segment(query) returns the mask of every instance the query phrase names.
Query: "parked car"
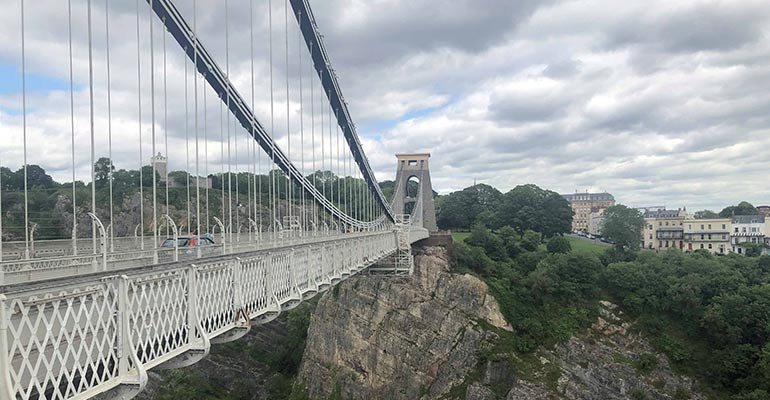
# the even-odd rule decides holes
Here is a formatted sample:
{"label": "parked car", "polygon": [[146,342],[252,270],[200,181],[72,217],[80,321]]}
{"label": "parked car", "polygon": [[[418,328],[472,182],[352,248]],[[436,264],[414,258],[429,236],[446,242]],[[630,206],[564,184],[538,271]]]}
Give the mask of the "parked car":
{"label": "parked car", "polygon": [[[210,246],[215,244],[213,236],[207,234],[202,236],[192,235],[194,236],[178,236],[177,239],[179,254],[192,254],[194,247],[199,246],[203,247]],[[172,249],[175,247],[173,238],[166,238],[160,245],[161,248],[167,248]],[[172,254],[173,250],[169,251],[163,253]]]}

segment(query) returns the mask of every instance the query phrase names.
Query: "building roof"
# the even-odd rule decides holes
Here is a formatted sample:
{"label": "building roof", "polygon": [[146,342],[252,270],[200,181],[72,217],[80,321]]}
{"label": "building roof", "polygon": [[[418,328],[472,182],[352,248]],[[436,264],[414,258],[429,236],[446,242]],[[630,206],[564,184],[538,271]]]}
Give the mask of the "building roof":
{"label": "building roof", "polygon": [[609,193],[605,192],[603,193],[583,193],[565,194],[561,194],[568,202],[579,201],[614,201],[614,196]]}
{"label": "building roof", "polygon": [[681,210],[655,210],[651,211],[648,211],[644,213],[643,217],[652,219],[659,218],[674,218],[682,216],[681,214]]}
{"label": "building roof", "polygon": [[761,223],[765,223],[766,216],[762,215],[742,215],[738,216],[732,216],[732,224],[744,224]]}

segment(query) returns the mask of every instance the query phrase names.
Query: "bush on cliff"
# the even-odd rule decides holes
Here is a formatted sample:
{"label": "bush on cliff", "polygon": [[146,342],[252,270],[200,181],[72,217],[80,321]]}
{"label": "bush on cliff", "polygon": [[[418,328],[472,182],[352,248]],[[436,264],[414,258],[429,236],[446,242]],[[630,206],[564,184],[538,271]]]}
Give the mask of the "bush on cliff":
{"label": "bush on cliff", "polygon": [[[676,368],[700,378],[714,398],[741,400],[766,398],[770,390],[770,257],[749,258],[736,255],[717,257],[707,253],[685,254],[675,250],[662,253],[644,252],[619,255],[612,247],[601,257],[604,263],[593,256],[571,253],[548,254],[541,249],[525,250],[517,237],[517,253],[501,257],[498,245],[506,240],[497,232],[477,228],[464,243],[455,243],[453,267],[458,271],[475,273],[485,281],[500,305],[502,312],[513,328],[513,349],[519,352],[526,352],[564,340],[587,327],[595,318],[597,300],[604,295],[622,306],[626,312],[637,319],[636,327],[644,332],[654,346],[669,357]],[[496,257],[488,256],[488,247]]]}

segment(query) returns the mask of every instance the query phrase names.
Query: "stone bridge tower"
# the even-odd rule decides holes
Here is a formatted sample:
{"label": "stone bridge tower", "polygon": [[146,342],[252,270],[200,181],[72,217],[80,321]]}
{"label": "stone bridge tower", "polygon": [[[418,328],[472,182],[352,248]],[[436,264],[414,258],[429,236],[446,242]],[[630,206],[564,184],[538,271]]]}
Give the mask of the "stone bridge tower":
{"label": "stone bridge tower", "polygon": [[[415,215],[415,219],[420,219],[423,226],[431,232],[438,231],[436,220],[434,201],[429,169],[430,153],[419,153],[417,154],[397,154],[397,169],[392,206],[396,214],[403,214],[413,210],[421,211],[420,215]],[[418,193],[408,191],[409,181],[414,178],[418,183]],[[410,208],[406,206],[411,203],[415,203]],[[416,203],[419,199],[420,204]]]}

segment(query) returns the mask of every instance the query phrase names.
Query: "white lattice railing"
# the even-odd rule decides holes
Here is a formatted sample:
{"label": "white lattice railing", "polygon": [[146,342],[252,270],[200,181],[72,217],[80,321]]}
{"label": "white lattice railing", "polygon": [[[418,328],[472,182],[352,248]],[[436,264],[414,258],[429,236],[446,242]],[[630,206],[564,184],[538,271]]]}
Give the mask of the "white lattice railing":
{"label": "white lattice railing", "polygon": [[[108,253],[106,257],[101,254],[85,253],[78,256],[63,256],[47,258],[37,258],[0,262],[0,285],[20,283],[58,278],[105,271],[115,271],[162,263],[172,262],[174,250],[169,248],[150,248],[143,250],[137,248],[130,251],[124,250]],[[247,240],[231,243],[179,249],[178,260],[197,260],[199,249],[201,258],[219,257],[225,254],[238,254],[275,248],[324,242],[338,238],[348,237],[352,234],[324,235],[287,238],[276,240],[271,233],[267,233],[259,240]],[[358,233],[353,235],[367,235],[370,233]]]}
{"label": "white lattice railing", "polygon": [[187,262],[125,270],[119,275],[104,273],[47,283],[7,286],[0,297],[0,400],[86,398],[112,390],[134,392],[142,389],[147,379],[146,370],[157,366],[176,367],[194,363],[207,354],[211,342],[234,340],[246,333],[251,324],[269,321],[281,311],[297,305],[302,300],[359,271],[396,250],[394,234],[380,232],[279,249],[244,253],[239,257],[219,257],[194,264]]}

